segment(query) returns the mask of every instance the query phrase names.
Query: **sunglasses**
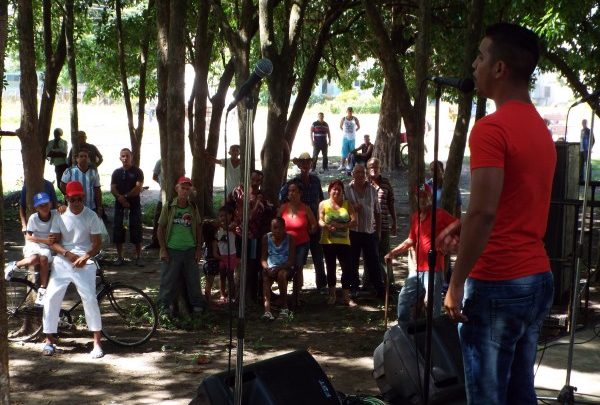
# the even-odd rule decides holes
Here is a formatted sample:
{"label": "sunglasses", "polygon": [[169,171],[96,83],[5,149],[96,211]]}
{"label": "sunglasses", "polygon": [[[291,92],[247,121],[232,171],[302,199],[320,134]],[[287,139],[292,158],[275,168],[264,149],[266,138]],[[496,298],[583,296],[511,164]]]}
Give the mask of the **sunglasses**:
{"label": "sunglasses", "polygon": [[77,202],[82,202],[83,200],[83,198],[81,197],[72,197],[67,200],[72,203]]}

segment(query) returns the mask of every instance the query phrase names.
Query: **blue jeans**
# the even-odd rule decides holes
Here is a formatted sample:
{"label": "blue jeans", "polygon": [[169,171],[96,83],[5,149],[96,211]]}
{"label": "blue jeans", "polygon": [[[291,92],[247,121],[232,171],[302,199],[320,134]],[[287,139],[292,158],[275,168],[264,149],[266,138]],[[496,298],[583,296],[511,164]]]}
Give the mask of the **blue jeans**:
{"label": "blue jeans", "polygon": [[[420,271],[416,273],[409,274],[398,296],[397,310],[398,322],[408,322],[410,319],[410,310],[413,305],[417,304],[418,298],[427,293],[428,287],[428,271]],[[433,315],[436,317],[441,315],[441,304],[443,280],[443,272],[436,270],[434,281],[434,292]]]}
{"label": "blue jeans", "polygon": [[499,281],[484,281],[468,278],[465,284],[463,307],[463,313],[469,321],[458,325],[464,363],[468,404],[537,404],[534,386],[534,375],[533,370],[536,356],[537,342],[543,321],[550,309],[553,299],[553,274],[549,271],[543,273],[511,280]]}

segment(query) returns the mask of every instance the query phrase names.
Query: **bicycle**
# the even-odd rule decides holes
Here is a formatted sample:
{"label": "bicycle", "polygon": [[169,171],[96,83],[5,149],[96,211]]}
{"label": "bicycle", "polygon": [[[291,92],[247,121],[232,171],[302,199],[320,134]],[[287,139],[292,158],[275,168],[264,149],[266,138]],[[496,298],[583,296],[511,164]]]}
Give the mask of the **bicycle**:
{"label": "bicycle", "polygon": [[[139,288],[117,282],[112,282],[106,278],[100,264],[101,256],[97,255],[92,259],[97,268],[96,283],[97,296],[102,319],[102,333],[105,338],[118,345],[130,347],[140,345],[148,341],[156,331],[158,324],[158,318],[156,308],[150,297]],[[43,308],[34,306],[35,299],[39,285],[27,279],[27,270],[21,271],[17,275],[13,274],[6,282],[6,288],[8,323],[8,340],[13,341],[33,341],[41,334]],[[67,308],[61,308],[59,325],[73,326],[73,312],[83,303],[79,297],[75,303]]]}

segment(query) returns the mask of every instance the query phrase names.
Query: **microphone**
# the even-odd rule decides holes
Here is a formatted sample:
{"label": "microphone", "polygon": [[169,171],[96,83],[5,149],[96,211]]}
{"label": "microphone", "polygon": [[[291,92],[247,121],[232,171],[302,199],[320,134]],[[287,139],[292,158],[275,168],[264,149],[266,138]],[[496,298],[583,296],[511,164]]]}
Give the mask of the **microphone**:
{"label": "microphone", "polygon": [[251,92],[255,85],[261,81],[261,79],[271,74],[273,70],[273,64],[269,59],[263,58],[258,61],[255,67],[254,71],[246,81],[240,88],[237,92],[234,99],[227,108],[227,112],[228,112],[235,108],[238,102],[240,102],[247,94]]}
{"label": "microphone", "polygon": [[453,87],[459,90],[464,93],[472,92],[475,86],[474,81],[470,78],[441,77],[430,76],[427,78],[437,84],[442,85]]}
{"label": "microphone", "polygon": [[584,97],[578,101],[577,101],[570,106],[570,108],[572,108],[577,105],[583,103],[584,103],[592,99],[596,98],[600,96],[600,89],[597,90],[585,97]]}

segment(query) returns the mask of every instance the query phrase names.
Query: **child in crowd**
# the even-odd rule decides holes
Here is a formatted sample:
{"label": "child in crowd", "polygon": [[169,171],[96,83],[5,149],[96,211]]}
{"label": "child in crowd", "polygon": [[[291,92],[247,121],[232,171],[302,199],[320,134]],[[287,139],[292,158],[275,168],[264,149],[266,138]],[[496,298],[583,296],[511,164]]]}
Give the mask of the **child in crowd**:
{"label": "child in crowd", "polygon": [[202,224],[204,251],[204,255],[205,261],[203,266],[203,270],[206,278],[205,290],[204,292],[207,305],[210,305],[212,288],[215,276],[219,273],[219,258],[216,234],[216,227],[212,222],[207,221]]}
{"label": "child in crowd", "polygon": [[282,308],[279,315],[283,318],[289,317],[289,311],[287,307],[287,288],[288,280],[291,278],[289,273],[293,272],[295,259],[295,245],[292,237],[285,232],[285,223],[284,219],[280,217],[276,217],[271,222],[271,231],[263,237],[261,261],[262,267],[264,307],[265,311],[261,319],[268,320],[275,320],[271,312],[271,286],[277,280],[282,303]]}
{"label": "child in crowd", "polygon": [[[220,281],[221,302],[226,303],[228,299],[235,299],[236,295],[235,273],[239,260],[236,255],[235,236],[233,229],[233,209],[227,205],[220,208],[218,213],[219,225],[216,235],[218,243],[218,252]],[[229,288],[229,294],[227,290],[227,284]]]}
{"label": "child in crowd", "polygon": [[49,195],[43,191],[34,195],[33,204],[37,212],[32,214],[28,220],[25,237],[26,241],[23,251],[24,258],[17,262],[13,261],[8,264],[5,270],[6,279],[9,279],[12,272],[18,267],[35,265],[39,265],[40,286],[35,303],[36,306],[43,306],[44,304],[49,275],[49,266],[53,258],[52,253],[49,246],[57,241],[57,236],[49,234],[53,220],[57,214],[55,210],[51,210],[51,201]]}

